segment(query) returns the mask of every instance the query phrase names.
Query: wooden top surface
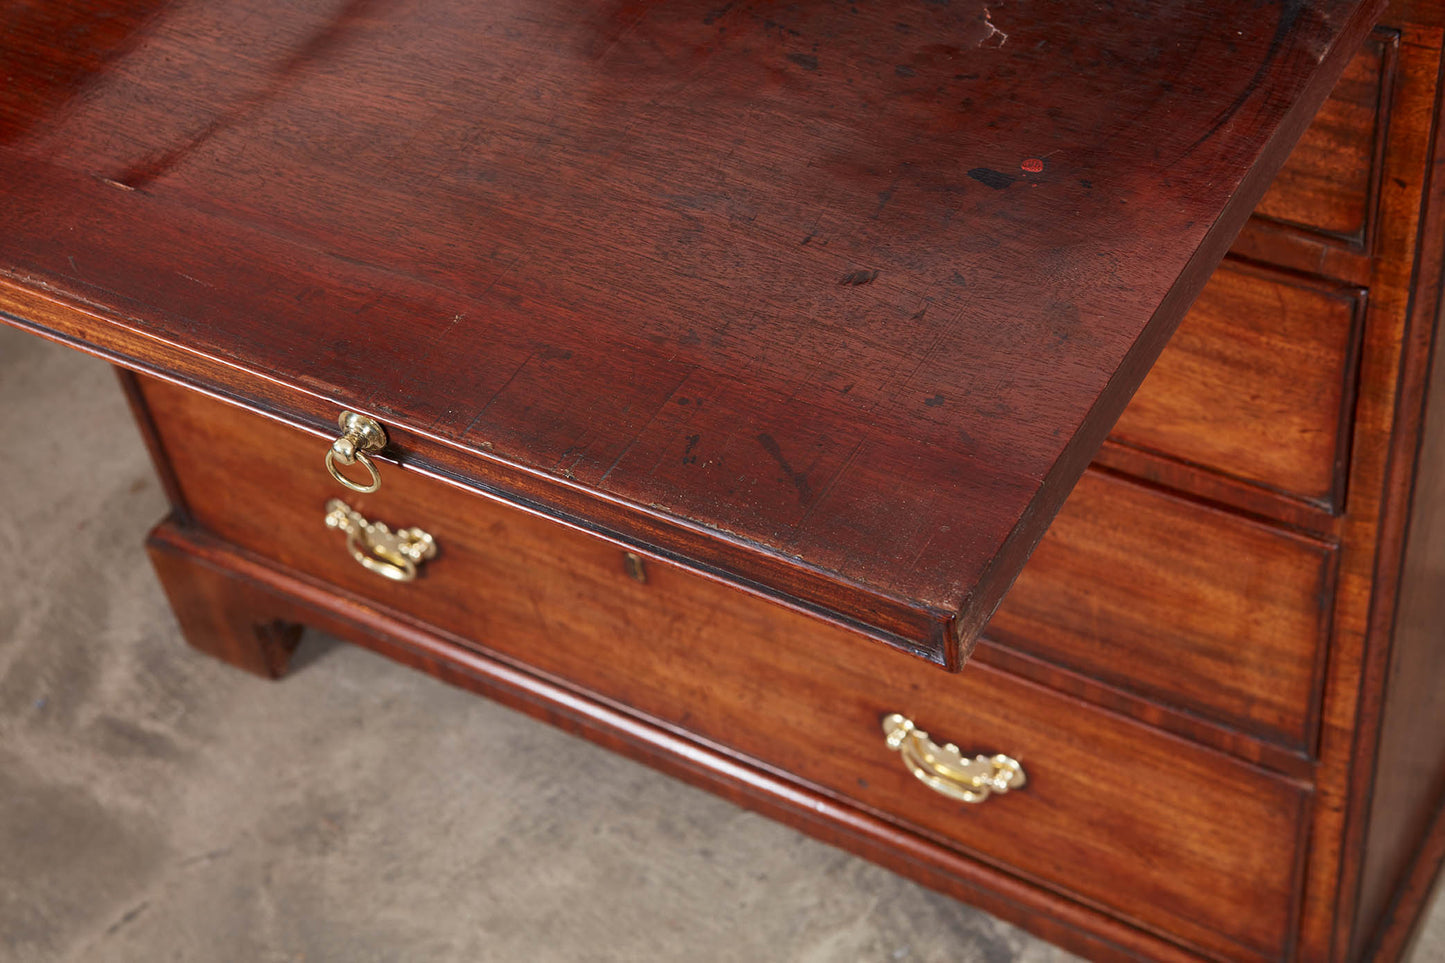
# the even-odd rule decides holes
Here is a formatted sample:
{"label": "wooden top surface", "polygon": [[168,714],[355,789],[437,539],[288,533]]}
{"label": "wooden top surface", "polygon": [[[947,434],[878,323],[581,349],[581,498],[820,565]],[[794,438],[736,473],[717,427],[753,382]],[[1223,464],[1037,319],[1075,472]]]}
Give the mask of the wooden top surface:
{"label": "wooden top surface", "polygon": [[296,0],[0,0],[0,306],[12,320],[324,429],[344,406],[387,424],[398,460],[462,477],[550,513],[670,555],[956,666],[1377,13],[1379,0],[1091,3],[1008,0],[563,2],[559,0]]}

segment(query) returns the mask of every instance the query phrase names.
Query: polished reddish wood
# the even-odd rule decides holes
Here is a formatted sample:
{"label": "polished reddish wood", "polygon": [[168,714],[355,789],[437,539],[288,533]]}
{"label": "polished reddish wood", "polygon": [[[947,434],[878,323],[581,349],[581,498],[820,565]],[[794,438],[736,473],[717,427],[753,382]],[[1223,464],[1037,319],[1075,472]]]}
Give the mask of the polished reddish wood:
{"label": "polished reddish wood", "polygon": [[[1445,822],[1440,815],[1445,808],[1445,590],[1445,424],[1445,339],[1437,334],[1413,492],[1390,649],[1378,746],[1374,761],[1376,783],[1371,797],[1362,874],[1363,881],[1354,948],[1357,952],[1378,936],[1370,926],[1384,919],[1399,886],[1414,888],[1405,898],[1418,905],[1424,897],[1422,882],[1409,879],[1417,861],[1424,864],[1418,875],[1427,880],[1438,870],[1445,848]],[[1421,847],[1433,830],[1434,842]]]}
{"label": "polished reddish wood", "polygon": [[254,592],[243,591],[220,569],[183,554],[153,550],[149,555],[185,638],[195,648],[263,678],[274,679],[283,676],[301,637],[301,624],[267,616],[266,598]]}
{"label": "polished reddish wood", "polygon": [[1346,68],[1344,74],[1260,202],[1254,213],[1345,243],[1356,249],[1366,249],[1371,238],[1388,116],[1381,107],[1389,98],[1396,48],[1389,34],[1381,32],[1372,37]]}
{"label": "polished reddish wood", "polygon": [[1164,454],[1290,496],[1336,514],[1342,509],[1353,418],[1359,342],[1363,324],[1365,290],[1320,279],[1301,278],[1238,262],[1227,262],[1212,278],[1110,435],[1114,441]]}
{"label": "polished reddish wood", "polygon": [[[0,113],[12,133],[0,148],[0,271],[8,280],[3,308],[30,325],[323,425],[348,406],[394,425],[395,457],[453,471],[582,523],[688,559],[956,666],[1378,12],[1381,0],[1090,6],[1043,0],[995,10],[979,2],[875,4],[459,2],[433,6],[212,1],[149,7],[71,0],[38,14],[29,2],[5,8],[23,83],[0,89]],[[85,25],[107,14],[131,29],[85,55]],[[52,78],[40,68],[63,43],[72,67]]]}
{"label": "polished reddish wood", "polygon": [[[1214,510],[1110,475],[1086,474],[989,628],[993,639],[1115,685],[1306,753],[1311,750],[1334,578],[1334,553],[1331,545]],[[342,558],[337,539],[320,539],[316,526],[327,498],[340,495],[365,513],[373,508],[394,526],[421,524],[444,542],[473,539],[470,518],[454,504],[417,503],[411,477],[393,471],[377,494],[357,497],[339,489],[321,467],[324,439],[275,429],[186,389],[142,378],[139,386],[177,482],[180,502],[194,507],[196,521],[233,542],[310,573],[326,569],[328,580],[365,592],[373,581],[366,573],[326,564]],[[436,604],[470,607],[473,596],[458,583],[458,596]],[[441,622],[457,632],[466,634],[459,622]],[[287,492],[284,499],[268,498],[268,492]]]}
{"label": "polished reddish wood", "polygon": [[1082,479],[988,628],[988,638],[1160,702],[1171,704],[1306,753],[1312,752],[1322,668],[1329,638],[1335,555],[1331,545],[1220,511],[1101,472],[1090,472]]}
{"label": "polished reddish wood", "polygon": [[[1397,55],[1385,112],[1388,118],[1375,232],[1365,280],[1368,296],[1345,511],[1335,532],[1341,544],[1339,578],[1319,737],[1319,768],[1299,956],[1303,960],[1347,960],[1367,958],[1361,949],[1362,930],[1379,931],[1380,919],[1367,919],[1358,909],[1363,889],[1396,883],[1375,881],[1364,869],[1370,801],[1380,777],[1375,758],[1382,712],[1388,701],[1385,670],[1393,634],[1393,616],[1415,470],[1429,351],[1439,320],[1439,282],[1445,250],[1445,177],[1441,177],[1441,34],[1439,5],[1406,3],[1389,13],[1382,26],[1392,32]],[[1395,929],[1408,928],[1422,905],[1418,897],[1392,918]],[[1273,251],[1290,250],[1282,241]]]}
{"label": "polished reddish wood", "polygon": [[[582,688],[598,696],[879,812],[955,847],[1114,911],[1123,919],[1220,952],[1277,958],[1290,939],[1307,788],[980,664],[960,677],[929,670],[860,636],[652,558],[629,570],[620,546],[441,482],[409,475],[389,478],[380,493],[347,501],[393,528],[418,525],[436,537],[440,553],[415,584],[393,584],[360,567],[319,520],[336,487],[319,469],[304,475],[317,450],[316,438],[177,387],[146,381],[141,391],[197,523],[231,542]],[[904,712],[936,736],[988,754],[1003,751],[1024,763],[1032,782],[1026,791],[971,808],[924,789],[884,745],[879,720],[892,711]],[[1148,772],[1149,792],[1137,792],[1141,772]]]}
{"label": "polished reddish wood", "polygon": [[[414,186],[405,167],[388,167],[376,153],[399,143],[395,136],[356,146],[353,173],[369,172],[360,202],[344,192],[345,183],[308,176],[304,182],[264,183],[282,171],[275,154],[251,159],[237,146],[251,133],[279,117],[297,117],[309,94],[333,80],[325,71],[346,62],[347,44],[403,11],[348,5],[338,31],[319,30],[278,72],[284,81],[253,100],[226,100],[271,64],[264,55],[285,44],[290,20],[279,22],[275,45],[251,44],[262,54],[252,65],[217,60],[218,87],[195,92],[197,105],[209,98],[225,121],[173,134],[204,109],[174,111],[178,124],[151,129],[123,126],[101,109],[124,104],[127,93],[164,87],[158,76],[130,68],[158,64],[157,50],[175,54],[187,24],[180,16],[210,16],[219,8],[210,5],[112,4],[114,24],[85,18],[77,4],[11,4],[0,5],[4,42],[40,60],[17,72],[24,80],[0,94],[0,163],[0,205],[13,213],[26,197],[51,197],[58,208],[6,220],[12,246],[30,248],[51,267],[43,272],[23,270],[0,284],[0,310],[8,320],[142,368],[218,391],[310,425],[319,446],[340,401],[352,400],[335,389],[345,379],[387,421],[401,409],[415,414],[427,387],[394,360],[410,352],[426,370],[436,369],[446,401],[466,400],[456,386],[470,376],[482,391],[496,374],[487,364],[501,356],[538,400],[531,409],[505,397],[507,417],[577,427],[582,409],[567,408],[571,386],[536,377],[539,372],[569,375],[581,365],[598,365],[595,354],[576,360],[544,356],[522,363],[530,343],[506,356],[533,329],[535,296],[512,303],[505,314],[485,321],[500,347],[470,350],[451,334],[470,331],[475,320],[452,295],[475,231],[406,234],[407,217],[364,217],[405,211],[396,198]],[[1234,246],[1237,255],[1285,270],[1291,283],[1309,290],[1362,290],[1364,307],[1357,356],[1357,387],[1344,484],[1331,504],[1310,503],[1237,475],[1244,461],[1207,466],[1182,455],[1111,442],[1101,459],[1108,467],[1175,490],[1198,502],[1240,512],[1264,530],[1295,529],[1302,543],[1338,545],[1336,587],[1320,620],[1332,626],[1318,715],[1306,754],[1289,753],[1252,732],[1233,730],[1223,717],[1198,714],[1153,688],[1167,685],[1168,646],[1149,652],[1136,682],[1126,671],[1108,681],[1015,649],[990,644],[983,659],[1007,679],[1009,691],[1047,691],[1041,701],[1062,704],[1070,694],[1108,708],[1105,718],[1128,717],[1228,752],[1230,768],[1247,759],[1288,778],[1282,782],[1314,791],[1303,822],[1307,841],[1295,898],[1301,901],[1281,954],[1302,961],[1392,959],[1424,899],[1433,865],[1444,850],[1438,816],[1433,836],[1411,840],[1430,810],[1430,770],[1414,763],[1438,736],[1425,683],[1435,648],[1418,633],[1396,634],[1396,612],[1408,627],[1410,604],[1397,608],[1397,589],[1412,582],[1430,588],[1430,567],[1414,562],[1402,582],[1415,478],[1430,347],[1438,316],[1438,288],[1445,237],[1445,144],[1438,136],[1441,27],[1445,25],[1445,7],[1434,0],[1398,2],[1371,41],[1379,50],[1380,82],[1356,72],[1317,126],[1313,151],[1312,175],[1294,180],[1297,215],[1253,218]],[[273,656],[255,656],[258,637],[245,625],[311,622],[472,687],[524,705],[529,711],[660,765],[1017,921],[1094,958],[1196,959],[1199,954],[1050,889],[1049,879],[1028,880],[990,867],[825,793],[684,736],[685,723],[667,728],[610,705],[588,701],[564,684],[523,670],[532,649],[507,661],[480,655],[444,633],[419,631],[413,620],[382,610],[360,586],[349,593],[255,561],[190,529],[168,526],[152,544],[190,556],[182,570],[201,559],[206,573],[166,576],[176,592],[228,611],[223,595],[240,590],[249,605],[231,607],[236,619],[184,620],[195,638],[220,632],[222,656],[269,666]],[[620,537],[618,544],[666,546],[730,580],[750,572],[755,589],[838,615],[838,573],[815,573],[785,556],[760,553],[757,542],[689,524],[662,502],[649,506],[599,495],[584,473],[568,478],[569,466],[527,465],[502,452],[493,462],[476,458],[490,439],[462,440],[402,421],[384,471],[394,471],[397,456],[415,468],[443,470],[484,482],[542,512]],[[733,206],[724,217],[715,209],[693,212],[704,232],[731,241],[742,235],[758,244],[779,215]],[[331,203],[324,228],[347,224],[349,230],[298,236],[280,222],[287,211],[269,204],[312,188],[322,204]],[[131,180],[132,191],[91,178],[145,170],[116,160],[152,136],[187,149],[156,155],[172,165],[151,181]],[[80,129],[97,135],[96,158],[117,164],[115,170],[87,167],[77,155],[58,154],[60,164],[48,166],[35,159],[40,144]],[[589,307],[610,296],[622,304],[633,278],[561,277],[546,292],[589,290],[570,307]],[[906,644],[918,626],[907,607],[883,606],[864,614],[869,630]],[[320,137],[313,144],[298,123],[269,129],[291,130],[297,154],[309,164],[337,147]],[[384,348],[394,361],[378,370],[360,346],[362,339],[384,329],[398,336]],[[434,127],[412,126],[407,132],[418,144],[436,146],[434,131],[457,119],[444,111],[458,102],[443,96]],[[884,209],[882,229],[896,229],[899,207],[917,213],[928,205],[902,189]],[[460,189],[439,166],[436,183],[461,212],[476,195]],[[1351,158],[1362,158],[1366,125],[1374,139],[1368,191],[1361,205],[1361,170]],[[621,256],[607,253],[590,258],[573,243],[555,261],[578,258],[595,268]],[[61,27],[92,38],[60,51],[48,37]],[[892,269],[866,284],[839,285],[850,296],[882,291]],[[356,257],[389,229],[387,261]],[[480,299],[517,296],[508,271]],[[1256,653],[1243,649],[1221,655],[1224,672],[1235,671]],[[742,144],[734,154],[756,171],[764,146]],[[618,364],[605,375],[628,386],[639,367]],[[809,401],[809,371],[800,368],[788,385]],[[879,357],[869,349],[838,362],[865,369]],[[1026,185],[1036,194],[1050,185],[1025,178],[1000,191],[1003,198]],[[1253,950],[1215,946],[1210,955],[1249,958]],[[460,413],[446,408],[424,412],[444,426]],[[779,352],[757,356],[778,369],[794,356]],[[691,347],[722,359],[734,344]],[[555,169],[540,165],[530,175],[534,187],[553,175]],[[461,158],[463,146],[444,144],[438,157]],[[182,49],[174,65],[182,71],[197,62]],[[568,158],[561,150],[548,155],[539,135],[536,158]],[[316,329],[333,339],[321,345],[301,335]],[[835,235],[828,248],[814,248],[815,236],[803,256],[838,249]],[[651,236],[640,227],[619,233],[620,240]],[[549,335],[561,330],[557,315],[542,318]],[[1256,321],[1250,308],[1235,319],[1246,330]],[[992,294],[974,283],[967,293],[983,302]],[[1287,671],[1279,683],[1284,690],[1296,685],[1299,675]],[[230,162],[236,188],[221,182],[221,171]],[[1378,111],[1367,125],[1364,109],[1378,95]],[[1372,47],[1350,68],[1354,72],[1376,55]],[[1412,772],[1408,779],[1395,779],[1395,768],[1403,762]],[[644,434],[674,430],[672,423],[644,428]],[[583,380],[578,398],[604,379]],[[508,214],[536,213],[530,200]],[[767,481],[786,492],[790,475]],[[433,215],[440,195],[421,198]],[[1269,692],[1269,679],[1253,679],[1250,686]],[[201,195],[192,188],[203,180],[215,190]],[[661,355],[688,346],[656,344]],[[1183,753],[1193,759],[1206,750],[1190,745]],[[171,94],[163,109],[176,106],[185,96]],[[481,143],[473,156],[483,156],[496,145]],[[1147,774],[1140,773],[1139,792],[1149,792]],[[645,21],[651,9],[641,4],[633,9]],[[775,434],[770,433],[785,457],[792,453]],[[193,36],[195,50],[206,48],[205,37]],[[704,252],[734,251],[719,242]],[[758,460],[772,457],[758,441]],[[363,223],[348,220],[354,204]],[[1240,422],[1255,422],[1249,411],[1241,411]],[[822,338],[821,327],[808,326],[811,336]],[[439,69],[416,71],[423,81]],[[560,230],[561,219],[539,226]],[[775,108],[776,93],[770,93],[765,106]],[[340,316],[354,310],[350,328]],[[884,415],[896,398],[884,397]],[[398,123],[415,117],[399,110]],[[777,326],[753,331],[778,334]],[[1258,368],[1266,383],[1273,372]],[[1363,236],[1354,226],[1363,215]],[[934,376],[925,365],[919,378]],[[245,3],[228,8],[244,14]],[[557,337],[542,342],[557,348]]]}
{"label": "polished reddish wood", "polygon": [[530,672],[510,660],[481,652],[453,637],[418,626],[415,621],[238,550],[195,528],[167,520],[153,531],[146,545],[153,559],[170,555],[167,568],[197,568],[217,592],[229,580],[232,592],[246,600],[257,623],[310,624],[445,681],[502,702],[529,715],[637,759],[879,863],[934,888],[1023,925],[1051,941],[1103,963],[1134,963],[1142,958],[1169,963],[1198,963],[1200,957],[1176,944],[948,848],[869,811],[703,743],[616,706],[591,699],[565,683]]}

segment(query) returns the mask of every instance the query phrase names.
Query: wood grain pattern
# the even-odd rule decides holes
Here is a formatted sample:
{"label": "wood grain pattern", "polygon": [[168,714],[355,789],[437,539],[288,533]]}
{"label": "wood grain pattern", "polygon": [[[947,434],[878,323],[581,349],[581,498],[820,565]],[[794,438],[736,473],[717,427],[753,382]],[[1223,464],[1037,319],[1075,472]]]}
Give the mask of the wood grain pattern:
{"label": "wood grain pattern", "polygon": [[[1374,923],[1364,956],[1385,963],[1389,963],[1406,958],[1421,935],[1422,927],[1420,920],[1430,910],[1434,894],[1440,892],[1439,881],[1445,868],[1445,803],[1435,810],[1431,824],[1409,864],[1407,872],[1398,880],[1388,909]],[[1360,920],[1359,925],[1369,926],[1365,920]]]}
{"label": "wood grain pattern", "polygon": [[461,686],[709,790],[1016,923],[1057,944],[1102,963],[1135,963],[1142,958],[1168,963],[1199,963],[1199,955],[1061,894],[1026,883],[1005,872],[940,845],[864,809],[849,804],[770,769],[757,766],[620,708],[591,698],[559,680],[546,678],[507,658],[481,652],[444,633],[419,627],[413,620],[243,552],[200,531],[168,520],[155,529],[146,543],[151,556],[179,556],[178,565],[203,570],[216,587],[229,580],[232,593],[248,600],[255,618],[315,626],[457,686]]}
{"label": "wood grain pattern", "polygon": [[1337,514],[1342,508],[1353,418],[1359,344],[1366,292],[1358,288],[1285,275],[1238,262],[1227,262],[1212,278],[1110,435],[1118,442],[1171,455],[1201,467],[1255,483]]}
{"label": "wood grain pattern", "polygon": [[[583,7],[530,0],[428,7],[315,1],[284,5],[211,0],[131,18],[136,37],[59,82],[5,87],[0,106],[16,133],[0,146],[0,262],[12,314],[36,292],[70,305],[106,305],[72,332],[46,314],[21,318],[145,364],[168,352],[167,374],[213,366],[216,388],[256,403],[288,404],[273,384],[299,385],[316,400],[282,410],[322,426],[344,405],[394,424],[397,457],[462,474],[522,500],[817,608],[955,667],[1383,4],[1375,0],[1098,7],[1034,0],[995,15],[979,3],[874,5],[597,2]],[[65,13],[18,20],[20,57],[48,59]],[[70,23],[112,11],[105,0],[69,0]]]}
{"label": "wood grain pattern", "polygon": [[[1437,711],[1436,572],[1421,556],[1435,485],[1415,482],[1445,245],[1445,137],[1439,125],[1443,4],[1399,0],[1232,250],[1255,266],[1215,281],[1233,293],[1188,363],[1227,362],[1156,403],[1152,441],[1110,441],[1098,463],[1178,496],[1091,472],[1017,588],[1063,558],[1070,609],[1038,608],[1044,652],[986,642],[974,677],[948,678],[862,641],[869,633],[956,667],[969,632],[962,610],[926,604],[945,562],[979,585],[1005,586],[1213,261],[1305,114],[1280,115],[1289,83],[1308,101],[1313,57],[1270,59],[1250,100],[1178,169],[1146,152],[1164,111],[1185,130],[1220,92],[1192,90],[1175,67],[1257,68],[1271,41],[1252,27],[1235,51],[1139,49],[1206,10],[1104,25],[1060,4],[963,9],[898,3],[899,22],[961,41],[928,46],[866,9],[841,26],[841,5],[800,4],[758,26],[775,4],[737,3],[706,24],[696,4],[555,6],[536,0],[431,10],[456,32],[440,45],[416,44],[430,14],[414,6],[315,1],[258,20],[252,3],[0,2],[0,44],[21,52],[0,95],[0,313],[8,321],[310,428],[311,450],[231,459],[324,500],[320,451],[339,404],[365,409],[394,426],[384,473],[402,463],[447,502],[458,478],[519,506],[500,533],[447,527],[439,564],[417,589],[437,589],[449,560],[489,577],[455,585],[426,614],[457,629],[419,628],[413,604],[352,564],[317,520],[303,539],[269,497],[249,520],[196,450],[226,435],[201,418],[172,458],[206,491],[210,525],[300,567],[289,571],[172,523],[151,544],[191,641],[262,674],[279,672],[294,623],[314,623],[664,767],[1102,959],[1393,959],[1441,857]],[[964,815],[916,804],[840,732],[828,743],[870,786],[833,784],[794,744],[760,736],[748,706],[809,731],[836,707],[860,729],[874,691],[910,705],[941,738],[998,742],[1049,764],[1137,746],[1163,775],[1107,766],[1109,820],[1140,806],[1137,849],[1169,863],[1176,879],[1128,863],[1090,832],[1084,778],[1044,779],[1036,823],[1079,826],[1080,838],[1019,856],[959,835]],[[1207,611],[1176,621],[1148,565],[1198,534],[1190,562],[1238,616],[1248,574],[1272,574],[1249,646],[1206,632]],[[1156,610],[1156,639],[1103,579],[1112,632],[1089,638],[1100,580],[1083,558],[1133,544],[1141,610]],[[1209,766],[1259,793],[1245,820],[1258,853],[1223,851]],[[1175,226],[1213,162],[1240,187],[1215,234]],[[1211,30],[1233,15],[1259,26],[1291,10],[1308,23],[1324,6],[1228,4],[1207,10]],[[1046,295],[1078,289],[1079,322],[1050,347]],[[1122,114],[1076,112],[1115,71],[1131,80]],[[585,641],[606,629],[643,668],[607,667]],[[1040,132],[1072,146],[1027,172],[1017,155]],[[385,490],[367,509],[400,524],[423,521]],[[1343,20],[1323,72],[1341,68],[1360,19]],[[1183,273],[1157,259],[1163,240],[1199,245]],[[1005,16],[1084,30],[1066,41],[1018,30]],[[954,512],[985,527],[936,534],[906,566],[924,533]],[[1301,640],[1328,628],[1328,653],[1313,676]],[[548,593],[572,593],[578,614],[528,611]],[[621,568],[623,546],[648,555],[645,585]],[[531,567],[496,560],[497,547],[531,546]],[[580,672],[616,701],[600,702],[563,680]],[[641,601],[693,594],[687,617]],[[1269,363],[1281,325],[1298,361]],[[1156,543],[1128,529],[1146,517],[1167,531]],[[1208,893],[1185,891],[1197,850]],[[1163,809],[1178,803],[1182,837],[1166,835]],[[381,65],[375,78],[346,87],[361,62]],[[726,679],[720,706],[696,671]],[[1359,334],[1339,349],[1346,302]],[[1262,879],[1260,895],[1242,893],[1233,874]],[[710,635],[759,611],[758,627]],[[1354,415],[1325,446],[1330,415]],[[1201,420],[1198,432],[1168,434],[1178,418]],[[1079,183],[1081,162],[1114,172]],[[1268,156],[1252,169],[1241,136]],[[1128,311],[1157,297],[1154,321]]]}
{"label": "wood grain pattern", "polygon": [[1312,753],[1322,667],[1329,636],[1335,553],[1331,546],[1153,491],[1115,476],[1090,471],[1079,484],[990,625],[989,638],[1123,688],[1279,742],[1301,753]]}
{"label": "wood grain pattern", "polygon": [[1355,942],[1357,952],[1376,936],[1371,924],[1384,918],[1389,903],[1421,854],[1419,842],[1427,837],[1445,803],[1445,350],[1437,333],[1431,379],[1427,393],[1403,565],[1399,577],[1399,592],[1375,762],[1376,783],[1371,799],[1362,870],[1363,884]]}
{"label": "wood grain pattern", "polygon": [[1344,242],[1356,250],[1368,250],[1377,209],[1381,157],[1388,130],[1390,86],[1393,80],[1395,45],[1387,32],[1381,31],[1371,38],[1350,63],[1332,93],[1256,208],[1256,215],[1270,218]]}
{"label": "wood grain pattern", "polygon": [[[406,475],[353,504],[396,528],[418,524],[436,537],[441,552],[413,585],[389,583],[357,565],[319,519],[336,485],[322,474],[297,479],[315,453],[315,438],[172,386],[144,381],[142,391],[198,523],[227,540],[571,683],[610,701],[894,818],[952,846],[1032,879],[1044,879],[1127,919],[1203,947],[1277,957],[1290,938],[1299,838],[1308,797],[1303,787],[981,665],[960,676],[920,671],[916,662],[852,634],[649,557],[642,582],[626,571],[621,547],[437,481]],[[883,744],[878,721],[893,710],[971,751],[1006,752],[1023,762],[1032,776],[1029,791],[970,808],[925,790]],[[1149,793],[1135,791],[1140,769],[1150,773]]]}
{"label": "wood grain pattern", "polygon": [[1373,757],[1383,694],[1383,678],[1410,493],[1429,345],[1438,322],[1445,186],[1439,174],[1441,32],[1417,6],[1410,15],[1424,14],[1426,26],[1391,14],[1383,24],[1399,31],[1398,66],[1390,107],[1391,121],[1381,186],[1378,233],[1372,258],[1346,510],[1338,530],[1341,547],[1334,627],[1321,720],[1317,796],[1299,958],[1341,961],[1360,958],[1352,947],[1357,918],[1363,839],[1373,779]]}
{"label": "wood grain pattern", "polygon": [[268,611],[264,595],[240,590],[225,574],[177,552],[151,551],[151,560],[184,636],[190,646],[262,678],[275,679],[283,676],[301,639],[301,624],[281,620]]}

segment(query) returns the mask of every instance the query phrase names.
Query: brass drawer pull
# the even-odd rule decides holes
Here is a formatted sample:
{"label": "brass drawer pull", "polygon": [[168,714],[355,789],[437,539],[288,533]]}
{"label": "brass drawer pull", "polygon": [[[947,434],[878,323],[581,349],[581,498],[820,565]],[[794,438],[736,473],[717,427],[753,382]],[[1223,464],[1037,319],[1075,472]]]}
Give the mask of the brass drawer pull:
{"label": "brass drawer pull", "polygon": [[[344,433],[333,442],[326,455],[326,466],[332,477],[347,488],[362,493],[375,492],[380,486],[381,480],[377,467],[367,454],[382,451],[387,442],[387,437],[381,425],[373,419],[350,412],[343,412],[338,419],[338,425]],[[369,481],[365,484],[354,481],[341,474],[337,466],[337,462],[346,467],[359,462],[369,474]]]}
{"label": "brass drawer pull", "polygon": [[327,527],[343,531],[347,537],[347,549],[355,560],[369,570],[391,580],[408,583],[416,578],[420,564],[436,555],[437,547],[433,536],[418,528],[407,528],[393,533],[382,523],[369,521],[340,499],[332,499],[326,504],[327,512],[325,520]]}
{"label": "brass drawer pull", "polygon": [[1003,754],[965,759],[954,744],[937,745],[910,720],[896,712],[881,720],[888,748],[899,752],[907,768],[923,783],[940,794],[968,803],[982,803],[992,794],[1003,794],[1012,789],[1022,789],[1026,783],[1026,776],[1019,762]]}

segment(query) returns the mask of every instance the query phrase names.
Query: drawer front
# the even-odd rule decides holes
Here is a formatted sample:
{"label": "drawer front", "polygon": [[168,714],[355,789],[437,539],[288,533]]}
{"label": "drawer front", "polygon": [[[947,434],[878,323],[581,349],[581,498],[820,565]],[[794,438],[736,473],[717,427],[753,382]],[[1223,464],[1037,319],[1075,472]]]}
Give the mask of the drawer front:
{"label": "drawer front", "polygon": [[1154,700],[1177,706],[1299,751],[1312,749],[1316,700],[1329,632],[1336,555],[1333,546],[1221,511],[1095,470],[1084,475],[989,625],[988,637]]}
{"label": "drawer front", "polygon": [[[322,525],[323,505],[341,492],[320,466],[323,441],[164,384],[146,382],[143,390],[195,521],[238,544],[478,643],[502,655],[885,815],[940,842],[1134,921],[1224,955],[1269,958],[1282,954],[1292,925],[1307,790],[1226,756],[981,665],[956,676],[840,628],[656,559],[636,560],[615,544],[449,485],[383,465],[381,491],[348,499],[361,512],[398,526],[420,525],[435,537],[440,550],[415,583],[393,583],[359,567],[344,551],[342,536]],[[972,806],[938,795],[912,776],[885,743],[880,719],[895,711],[970,751],[1005,752],[1022,762],[1029,782],[1025,788]]]}
{"label": "drawer front", "polygon": [[1393,63],[1393,37],[1381,30],[1353,58],[1325,104],[1297,145],[1256,210],[1257,214],[1344,242],[1355,248],[1365,248],[1374,211],[1379,148],[1383,141],[1382,98]]}
{"label": "drawer front", "polygon": [[1217,270],[1112,432],[1114,441],[1170,456],[1283,494],[1333,512],[1342,511],[1358,352],[1365,299],[1361,289],[1302,279],[1230,262]]}

